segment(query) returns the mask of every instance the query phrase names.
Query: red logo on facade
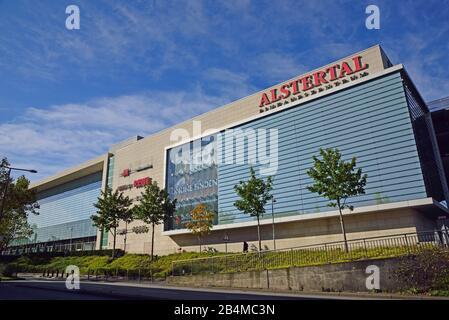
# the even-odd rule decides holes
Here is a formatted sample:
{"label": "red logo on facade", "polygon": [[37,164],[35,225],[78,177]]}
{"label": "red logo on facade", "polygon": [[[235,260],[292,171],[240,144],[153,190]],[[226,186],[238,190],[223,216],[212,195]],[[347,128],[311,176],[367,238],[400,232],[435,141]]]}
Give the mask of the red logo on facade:
{"label": "red logo on facade", "polygon": [[324,84],[329,84],[329,83],[369,68],[368,64],[363,64],[361,60],[362,56],[356,56],[351,59],[352,63],[352,68],[349,62],[344,61],[338,64],[333,65],[327,68],[302,77],[269,91],[269,93],[263,93],[260,101],[259,108],[272,104],[279,101],[312,89],[317,88],[317,89]]}
{"label": "red logo on facade", "polygon": [[124,177],[128,177],[130,174],[130,169],[125,169],[123,170],[121,175]]}
{"label": "red logo on facade", "polygon": [[134,187],[138,188],[143,187],[151,183],[152,179],[148,177],[146,177],[144,178],[138,179],[134,181]]}

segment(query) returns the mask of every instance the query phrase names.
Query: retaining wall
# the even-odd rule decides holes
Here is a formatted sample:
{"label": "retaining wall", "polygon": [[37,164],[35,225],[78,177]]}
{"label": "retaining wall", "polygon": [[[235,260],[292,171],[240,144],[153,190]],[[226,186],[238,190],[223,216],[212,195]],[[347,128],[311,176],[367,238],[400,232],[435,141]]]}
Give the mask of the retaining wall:
{"label": "retaining wall", "polygon": [[369,291],[366,286],[366,280],[372,273],[367,271],[367,266],[374,265],[379,268],[380,284],[380,291],[387,292],[399,291],[402,285],[396,281],[393,276],[394,269],[398,267],[399,262],[399,258],[388,258],[386,259],[378,259],[305,267],[292,267],[280,269],[234,273],[225,273],[193,275],[169,277],[167,280],[170,284],[197,287],[222,287],[277,290],[282,291],[299,291],[340,292],[344,291],[349,292],[358,292]]}

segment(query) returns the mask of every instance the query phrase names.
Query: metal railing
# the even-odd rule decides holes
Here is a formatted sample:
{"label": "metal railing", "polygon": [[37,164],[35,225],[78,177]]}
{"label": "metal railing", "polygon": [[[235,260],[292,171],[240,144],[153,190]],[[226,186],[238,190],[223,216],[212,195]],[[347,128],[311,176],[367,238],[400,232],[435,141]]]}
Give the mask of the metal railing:
{"label": "metal railing", "polygon": [[[152,282],[160,280],[165,280],[168,275],[166,273],[162,273],[156,269],[145,267],[139,268],[110,268],[80,269],[80,275],[83,279],[93,281],[141,281]],[[55,268],[45,268],[40,272],[43,278],[59,278],[64,279],[68,277],[68,274],[64,273],[66,268],[61,269]],[[19,269],[18,273],[26,273],[20,270]],[[32,272],[32,274],[36,274],[36,272]]]}
{"label": "metal railing", "polygon": [[449,246],[449,232],[445,231],[432,231],[356,239],[347,241],[348,249],[347,253],[343,241],[295,247],[284,249],[249,252],[211,257],[182,260],[172,261],[172,275],[177,276],[207,273],[226,273],[261,270],[294,266],[307,266],[377,258],[401,256],[414,254],[426,248]]}

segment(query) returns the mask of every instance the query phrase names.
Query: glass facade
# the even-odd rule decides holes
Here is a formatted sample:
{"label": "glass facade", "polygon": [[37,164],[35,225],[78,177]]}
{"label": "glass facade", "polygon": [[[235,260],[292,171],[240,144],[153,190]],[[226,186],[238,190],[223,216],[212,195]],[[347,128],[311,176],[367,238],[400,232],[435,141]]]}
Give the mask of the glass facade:
{"label": "glass facade", "polygon": [[212,135],[171,149],[167,151],[166,187],[171,198],[177,199],[177,210],[173,220],[166,225],[166,229],[176,229],[183,228],[185,223],[190,220],[190,212],[197,204],[202,203],[208,205],[209,209],[217,213],[218,211],[218,187],[217,174],[216,151],[216,135]]}
{"label": "glass facade", "polygon": [[82,238],[94,236],[96,235],[96,228],[92,224],[91,218],[83,220],[65,223],[57,225],[44,227],[36,229],[32,239],[31,238],[32,243],[37,243],[57,241],[62,240]]}
{"label": "glass facade", "polygon": [[447,110],[443,109],[432,112],[432,118],[439,147],[440,153],[445,171],[446,181],[449,182],[449,99],[446,99],[446,104]]}
{"label": "glass facade", "polygon": [[95,209],[94,205],[100,193],[101,185],[101,172],[99,172],[62,185],[55,188],[38,193],[38,202],[40,206],[39,215],[30,215],[29,222],[35,231],[29,242],[34,243],[50,242],[90,237],[96,236],[96,229],[92,224],[90,216],[95,213]]}

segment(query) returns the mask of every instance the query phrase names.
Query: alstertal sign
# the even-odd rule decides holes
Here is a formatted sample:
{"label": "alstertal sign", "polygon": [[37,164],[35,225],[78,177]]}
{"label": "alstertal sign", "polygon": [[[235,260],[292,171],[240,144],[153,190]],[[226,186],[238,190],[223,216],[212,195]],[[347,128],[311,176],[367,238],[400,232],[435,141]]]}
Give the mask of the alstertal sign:
{"label": "alstertal sign", "polygon": [[352,58],[330,66],[330,67],[308,74],[271,90],[262,94],[259,106],[259,111],[264,112],[298,100],[324,91],[368,75],[367,70],[370,66],[362,61],[362,56],[356,56]]}

